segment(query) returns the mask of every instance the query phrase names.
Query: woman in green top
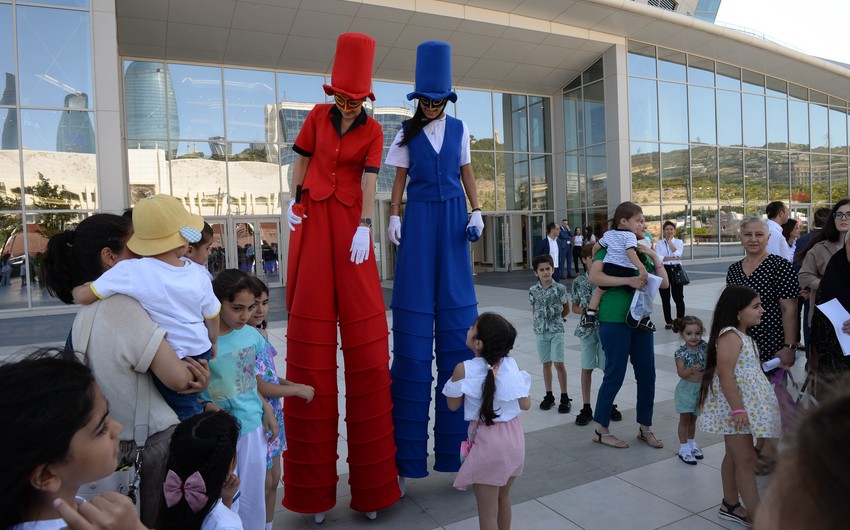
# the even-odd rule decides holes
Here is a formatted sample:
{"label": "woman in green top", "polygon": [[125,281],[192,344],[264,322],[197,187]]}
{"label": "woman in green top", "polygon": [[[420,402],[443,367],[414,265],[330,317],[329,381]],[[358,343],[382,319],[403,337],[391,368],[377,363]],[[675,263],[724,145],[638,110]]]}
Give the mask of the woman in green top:
{"label": "woman in green top", "polygon": [[[636,420],[640,424],[638,439],[647,442],[651,447],[660,448],[664,446],[651,430],[655,388],[654,337],[651,332],[629,326],[626,321],[634,290],[643,288],[647,283],[637,275],[628,278],[608,276],[602,270],[606,249],[602,248],[596,253],[590,272],[590,283],[609,288],[601,301],[598,312],[599,328],[599,337],[606,355],[605,373],[602,384],[598,392],[594,418],[597,424],[595,442],[617,448],[628,448],[628,443],[613,436],[608,429],[612,404],[623,383],[628,363],[631,358],[637,384]],[[634,203],[624,202],[619,205],[615,211],[611,227],[617,227],[621,218],[629,219],[637,237],[643,237],[645,222],[641,208]],[[658,255],[649,248],[639,246],[639,257],[649,273],[662,277],[661,288],[666,288],[669,284],[666,272]]]}

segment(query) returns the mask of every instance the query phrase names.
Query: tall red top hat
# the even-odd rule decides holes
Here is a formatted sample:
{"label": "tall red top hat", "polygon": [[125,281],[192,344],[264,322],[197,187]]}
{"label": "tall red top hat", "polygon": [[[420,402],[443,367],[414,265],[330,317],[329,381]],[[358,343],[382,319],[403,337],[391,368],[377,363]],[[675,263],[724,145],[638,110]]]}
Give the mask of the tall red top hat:
{"label": "tall red top hat", "polygon": [[328,96],[338,92],[355,100],[361,100],[367,97],[374,101],[375,97],[371,90],[371,77],[376,46],[375,40],[368,35],[357,33],[344,33],[338,37],[331,79],[331,85],[323,85],[324,90]]}

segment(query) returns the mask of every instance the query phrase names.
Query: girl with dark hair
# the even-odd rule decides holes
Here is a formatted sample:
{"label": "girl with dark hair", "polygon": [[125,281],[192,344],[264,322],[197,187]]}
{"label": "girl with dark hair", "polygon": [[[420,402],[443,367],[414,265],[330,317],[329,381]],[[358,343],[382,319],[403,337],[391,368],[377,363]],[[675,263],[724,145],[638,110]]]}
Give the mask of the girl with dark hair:
{"label": "girl with dark hair", "polygon": [[[718,513],[718,517],[749,526],[760,499],[755,476],[757,452],[753,451],[754,438],[778,438],[781,434],[779,408],[775,394],[760,365],[755,341],[748,333],[748,329],[760,323],[764,311],[757,291],[745,286],[728,285],[721,294],[716,305],[708,343],[705,369],[701,384],[698,405],[702,410],[697,424],[702,431],[723,435],[726,450],[721,469],[723,488],[722,505]],[[746,509],[740,505],[739,497],[743,499]]]}
{"label": "girl with dark hair", "polygon": [[515,360],[507,355],[513,347],[517,332],[513,325],[500,315],[493,313],[485,313],[479,316],[467,332],[467,345],[474,353],[475,357],[456,365],[451,380],[442,388],[450,410],[458,410],[463,404],[465,420],[469,421],[468,434],[470,447],[454,482],[454,487],[463,490],[472,484],[478,506],[480,529],[511,528],[510,489],[516,477],[522,474],[525,452],[524,434],[519,416],[521,410],[529,410],[531,403],[529,396],[531,379],[528,373],[519,369]]}
{"label": "girl with dark hair", "polygon": [[[41,350],[23,360],[0,366],[0,418],[4,431],[0,444],[0,528],[16,530],[45,530],[65,527],[59,512],[74,520],[95,515],[98,510],[95,506],[79,505],[75,495],[82,485],[107,477],[116,469],[119,451],[119,436],[123,425],[110,417],[109,406],[90,369],[78,361],[70,351]],[[129,499],[113,494],[105,499],[123,509],[123,518],[112,522],[111,528],[143,528]],[[104,499],[95,499],[96,506],[104,507]]]}
{"label": "girl with dark hair", "polygon": [[[182,363],[165,338],[165,331],[154,323],[139,302],[127,296],[117,295],[83,307],[77,313],[68,343],[69,349],[81,350],[88,365],[92,367],[99,386],[109,403],[112,416],[123,425],[135,425],[137,386],[154,373],[169,389],[193,395],[206,387],[210,377],[207,362],[190,359]],[[73,303],[72,288],[96,280],[104,272],[123,260],[138,257],[125,245],[134,231],[129,218],[111,214],[95,214],[81,221],[75,230],[59,233],[50,238],[41,266],[41,275],[49,292],[67,304]],[[139,496],[141,520],[146,526],[154,527],[159,511],[160,489],[165,476],[169,440],[174,427],[179,423],[177,416],[159,392],[151,391],[147,423],[149,430],[141,460],[141,479]],[[121,433],[119,464],[123,466],[136,461],[138,452],[132,426]],[[90,326],[91,333],[87,345],[80,344],[85,326]]]}
{"label": "girl with dark hair", "polygon": [[196,415],[182,422],[176,429],[171,440],[167,476],[162,488],[165,504],[162,508],[156,528],[162,530],[234,530],[243,528],[241,519],[230,509],[241,481],[234,473],[237,463],[236,453],[239,428],[237,420],[224,411],[214,411]]}
{"label": "girl with dark hair", "polygon": [[695,441],[696,420],[700,413],[697,403],[701,386],[702,372],[706,363],[706,351],[707,343],[703,340],[704,326],[701,320],[694,316],[684,316],[673,321],[673,328],[679,334],[684,343],[674,353],[675,363],[680,380],[675,388],[674,401],[676,411],[679,415],[678,434],[680,445],[678,456],[680,460],[689,465],[696,465],[698,460],[703,459],[704,455]]}

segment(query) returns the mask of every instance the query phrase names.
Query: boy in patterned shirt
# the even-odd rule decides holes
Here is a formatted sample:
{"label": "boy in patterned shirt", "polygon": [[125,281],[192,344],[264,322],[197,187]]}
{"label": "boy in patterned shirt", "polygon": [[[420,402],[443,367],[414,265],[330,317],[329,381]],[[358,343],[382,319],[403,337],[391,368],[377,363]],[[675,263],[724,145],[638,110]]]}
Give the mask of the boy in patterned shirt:
{"label": "boy in patterned shirt", "polygon": [[529,302],[532,307],[533,319],[533,330],[535,334],[539,359],[543,365],[543,375],[546,394],[539,406],[543,410],[549,410],[554,404],[555,399],[552,390],[552,368],[554,363],[561,392],[558,413],[568,413],[571,408],[570,399],[567,392],[567,374],[564,362],[564,319],[569,310],[566,287],[561,283],[553,281],[554,261],[550,255],[544,254],[534,258],[532,263],[535,275],[539,281],[529,289]]}

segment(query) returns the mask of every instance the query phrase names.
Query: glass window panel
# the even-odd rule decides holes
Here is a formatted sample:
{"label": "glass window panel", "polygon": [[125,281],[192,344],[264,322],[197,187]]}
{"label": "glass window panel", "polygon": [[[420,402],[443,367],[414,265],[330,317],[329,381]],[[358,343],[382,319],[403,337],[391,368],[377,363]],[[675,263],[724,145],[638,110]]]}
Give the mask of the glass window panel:
{"label": "glass window panel", "polygon": [[834,203],[844,198],[848,197],[848,158],[843,156],[832,156],[830,165],[831,179],[831,192],[832,202]]}
{"label": "glass window panel", "polygon": [[629,116],[630,138],[637,140],[658,140],[658,99],[656,81],[636,78],[629,78]]}
{"label": "glass window panel", "polygon": [[719,195],[720,210],[719,217],[719,225],[721,256],[736,256],[742,254],[742,248],[738,241],[739,224],[744,212],[744,182],[743,153],[741,149],[719,148],[718,153]]}
{"label": "glass window panel", "polygon": [[510,126],[511,117],[510,98],[508,94],[492,93],[493,103],[494,139],[497,150],[504,150],[511,148],[506,146],[506,135],[509,134],[506,128]]}
{"label": "glass window panel", "polygon": [[829,140],[828,111],[826,106],[813,103],[809,105],[809,111],[811,134],[811,150],[814,152],[820,152],[824,153],[828,151]]}
{"label": "glass window panel", "polygon": [[847,150],[848,139],[847,132],[847,116],[846,109],[829,108],[829,138],[830,152],[835,154],[847,155]]}
{"label": "glass window panel", "polygon": [[[529,117],[530,139],[530,150],[533,152],[551,152],[550,135],[550,122],[549,105],[550,99],[537,96],[529,96]],[[592,120],[599,115],[602,115],[602,140],[604,143],[604,107],[600,100],[598,103],[600,109],[586,111],[585,116]],[[596,123],[591,123],[588,127],[588,135],[594,131],[593,127]],[[592,102],[588,101],[586,92],[585,106],[588,107]]]}
{"label": "glass window panel", "polygon": [[582,208],[586,208],[588,206],[587,193],[588,186],[587,182],[588,178],[587,161],[587,150],[583,150],[579,159],[579,167],[578,171],[579,177],[579,194]]}
{"label": "glass window panel", "polygon": [[479,203],[482,210],[487,211],[496,211],[495,166],[494,152],[484,152],[474,151],[471,153],[472,163],[472,167],[475,178]]}
{"label": "glass window panel", "polygon": [[764,94],[765,90],[765,75],[744,69],[742,71],[742,84],[744,92],[751,92],[760,94]]}
{"label": "glass window panel", "polygon": [[743,138],[745,147],[766,147],[766,137],[765,126],[766,122],[765,111],[765,102],[763,96],[743,94]]}
{"label": "glass window panel", "polygon": [[[16,148],[0,150],[0,211],[17,211],[21,210],[20,181],[20,167],[19,150]],[[0,227],[0,246],[5,240],[2,234],[2,227]]]}
{"label": "glass window panel", "polygon": [[680,239],[684,242],[683,257],[686,259],[690,257],[691,250],[691,210],[689,204],[683,203],[670,203],[665,199],[662,209],[661,217],[662,221],[662,230],[663,228],[663,222],[668,220],[673,222],[676,226],[675,237]]}
{"label": "glass window panel", "polygon": [[551,155],[536,155],[531,157],[530,161],[531,193],[531,208],[534,210],[546,210],[553,209],[551,198],[551,177],[552,173],[551,166]]}
{"label": "glass window panel", "polygon": [[689,102],[690,140],[695,143],[716,144],[716,131],[715,100],[714,89],[710,88],[690,86],[689,89]]}
{"label": "glass window panel", "polygon": [[717,90],[717,125],[718,145],[737,146],[742,145],[742,121],[741,94],[738,92],[732,92],[724,90]]}
{"label": "glass window panel", "polygon": [[325,82],[325,76],[288,73],[277,73],[277,91],[278,95],[277,100],[281,102],[312,103],[326,103],[326,97],[322,86]]}
{"label": "glass window panel", "polygon": [[528,151],[528,117],[527,100],[526,96],[522,95],[511,94],[509,97],[510,105],[510,114],[508,115],[510,122],[510,127],[505,129],[510,135],[506,140],[506,149],[513,151]]}
{"label": "glass window panel", "polygon": [[92,89],[92,62],[90,24],[90,14],[86,12],[23,6],[18,5],[17,10],[18,66],[21,104],[29,106],[56,107],[75,107],[90,108]]}
{"label": "glass window panel", "polygon": [[565,93],[563,97],[564,101],[565,144],[566,151],[579,148],[579,134],[583,134],[583,127],[582,94],[581,89],[577,89]]}
{"label": "glass window panel", "polygon": [[13,107],[0,109],[0,120],[2,120],[2,131],[0,131],[0,150],[15,150],[19,147],[18,134],[18,121],[19,110]]}
{"label": "glass window panel", "polygon": [[688,109],[687,86],[683,84],[663,82],[659,82],[658,90],[659,110],[660,139],[665,142],[688,143]]}
{"label": "glass window panel", "polygon": [[506,197],[507,201],[506,210],[529,210],[529,178],[528,155],[524,154],[509,154],[505,154]]}
{"label": "glass window panel", "polygon": [[87,209],[96,208],[97,169],[95,150],[95,136],[91,112],[30,110],[22,109],[21,114],[24,178],[27,206],[34,208],[42,208],[46,205],[56,204],[64,209]]}
{"label": "glass window panel", "polygon": [[589,67],[583,72],[582,77],[583,83],[587,84],[596,81],[603,79],[603,60],[599,58],[594,64]]}
{"label": "glass window panel", "polygon": [[[12,285],[20,280],[20,267],[23,265],[26,276],[26,289],[18,289],[21,299],[25,300],[29,297],[33,307],[66,306],[59,299],[51,296],[37,278],[39,267],[50,237],[56,234],[76,227],[88,214],[87,212],[69,211],[44,211],[27,215],[23,231],[18,231],[11,247],[16,247],[17,259],[13,258],[11,263],[20,265],[14,268],[11,275]],[[0,304],[0,309],[9,308]],[[22,251],[26,241],[26,252]]]}
{"label": "glass window panel", "polygon": [[631,142],[632,200],[641,205],[655,204],[660,202],[659,145],[654,143]]}
{"label": "glass window panel", "polygon": [[280,128],[280,132],[277,136],[280,142],[285,142],[291,145],[294,143],[309,113],[315,105],[315,103],[285,102],[280,102],[277,107],[277,124]]}
{"label": "glass window panel", "polygon": [[686,55],[685,53],[658,47],[658,77],[665,80],[686,82]]}
{"label": "glass window panel", "polygon": [[173,78],[168,75],[168,65],[157,62],[135,61],[125,61],[124,86],[126,133],[128,138],[139,138],[154,139],[154,141],[138,143],[143,147],[154,148],[168,138],[179,138],[180,133],[177,102],[173,85]]}
{"label": "glass window panel", "polygon": [[790,197],[789,153],[769,151],[768,156],[769,201],[782,201],[787,203]]}
{"label": "glass window panel", "polygon": [[579,188],[579,152],[570,152],[565,155],[565,162],[566,180],[565,184],[566,190],[566,205],[568,212],[582,207],[581,194]]}
{"label": "glass window panel", "polygon": [[2,93],[0,93],[0,105],[15,105],[17,100],[16,91],[15,74],[12,5],[0,5],[0,72],[3,76],[2,82],[3,86]]}
{"label": "glass window panel", "polygon": [[[412,117],[415,110],[416,100],[408,100],[406,95],[414,90],[414,85],[402,83],[375,81],[372,88],[376,98],[376,103],[380,103],[381,106],[396,107],[407,109]],[[466,98],[481,93],[477,91],[464,91],[458,90],[456,92],[461,100],[463,100],[463,106],[467,106]],[[285,79],[291,81],[291,76],[298,74],[279,74],[278,78],[281,83]],[[299,76],[302,77],[319,77],[317,76]],[[322,91],[321,86],[318,91]],[[490,114],[490,109],[486,114]]]}
{"label": "glass window panel", "polygon": [[696,56],[688,55],[688,82],[691,84],[705,85],[713,87],[715,83],[714,80],[714,61]]}
{"label": "glass window panel", "polygon": [[[134,205],[139,201],[149,195],[154,195],[162,193],[171,194],[169,166],[168,161],[170,155],[167,141],[163,139],[158,141],[143,142],[134,140],[127,140],[127,155],[128,177],[130,196],[130,204]],[[173,144],[176,151],[177,143]]]}
{"label": "glass window panel", "polygon": [[676,202],[690,202],[690,153],[687,145],[661,144],[660,159],[662,190],[662,196],[665,203],[669,201]]}
{"label": "glass window panel", "polygon": [[[9,278],[12,286],[22,287],[22,282],[19,277],[20,265],[24,260],[26,255],[23,242],[27,239],[25,234],[21,214],[0,214],[0,239],[3,243],[2,254],[11,254],[12,269]],[[6,296],[0,297],[0,310],[23,309],[28,306],[27,290],[14,288],[5,290]],[[14,297],[10,294],[14,292]]]}
{"label": "glass window panel", "polygon": [[824,104],[824,105],[828,104],[828,97],[826,94],[812,90],[810,90],[809,95],[812,102]]}
{"label": "glass window panel", "polygon": [[719,62],[716,65],[716,79],[717,87],[720,88],[732,90],[741,90],[741,69],[738,67]]}
{"label": "glass window panel", "polygon": [[828,96],[828,102],[830,106],[839,107],[843,108],[847,106],[847,102],[839,98],[832,96]]}
{"label": "glass window panel", "polygon": [[280,214],[281,194],[280,167],[277,161],[277,155],[271,144],[258,143],[229,143],[226,155],[229,192],[233,197],[242,197],[247,209],[246,213],[254,215]]}
{"label": "glass window panel", "polygon": [[767,76],[766,81],[766,90],[768,95],[775,96],[784,97],[788,94],[787,82],[783,80]]}
{"label": "glass window panel", "polygon": [[581,75],[580,75],[576,77],[569,83],[567,85],[564,89],[564,91],[569,91],[574,89],[579,88],[582,86],[582,80]]}
{"label": "glass window panel", "polygon": [[788,101],[790,150],[808,151],[810,147],[809,140],[809,106],[807,102],[794,99]]}
{"label": "glass window panel", "polygon": [[493,141],[494,133],[492,117],[492,104],[490,92],[467,90],[458,90],[457,118],[462,119],[469,129],[471,148],[475,150],[490,150],[494,149]]}
{"label": "glass window panel", "polygon": [[691,148],[691,167],[692,203],[695,207],[716,204],[718,199],[717,174],[717,149],[712,146],[695,146]]}
{"label": "glass window panel", "polygon": [[180,134],[181,138],[204,140],[210,139],[217,140],[223,139],[223,117],[221,68],[216,67],[176,64],[171,63],[169,67],[178,107],[177,112],[180,125]]}
{"label": "glass window panel", "polygon": [[787,100],[767,97],[767,134],[768,148],[773,149],[788,149],[788,115]]}
{"label": "glass window panel", "polygon": [[792,203],[807,203],[811,202],[812,191],[811,188],[811,179],[810,156],[808,153],[796,153],[792,152],[789,156],[790,172],[791,199]]}
{"label": "glass window panel", "polygon": [[693,231],[694,244],[692,247],[692,255],[694,259],[698,259],[713,258],[719,256],[719,247],[718,234],[720,227],[720,219],[717,205],[707,201],[708,202],[698,204],[694,203],[692,207]]}
{"label": "glass window panel", "polygon": [[226,172],[226,143],[218,141],[182,141],[171,147],[176,153],[176,157],[170,160],[172,195],[181,199],[190,211],[206,216],[214,215],[243,214],[249,211],[249,205],[243,195],[235,196],[228,194]]}
{"label": "glass window panel", "polygon": [[89,0],[26,0],[27,3],[48,5],[55,6],[66,7],[81,8],[85,9],[89,7]]}
{"label": "glass window panel", "polygon": [[808,101],[808,89],[802,86],[793,83],[789,83],[789,95],[791,98],[798,99],[804,101]]}
{"label": "glass window panel", "polygon": [[591,145],[605,143],[605,120],[604,89],[602,81],[584,87],[584,108],[585,130],[585,145]]}
{"label": "glass window panel", "polygon": [[275,77],[273,72],[228,68],[224,69],[225,111],[227,123],[227,136],[229,141],[272,142],[276,141],[275,134],[276,127],[275,98]]}
{"label": "glass window panel", "polygon": [[769,202],[767,199],[767,156],[765,151],[755,150],[745,150],[745,195],[746,215],[762,215],[764,206]]}
{"label": "glass window panel", "polygon": [[628,45],[629,49],[628,56],[628,74],[633,75],[647,77],[656,77],[655,47],[651,45],[630,41]]}
{"label": "glass window panel", "polygon": [[[500,152],[496,152],[495,156],[496,194],[496,210],[501,211],[505,211],[507,208],[508,199],[507,194],[507,187],[506,162],[505,158],[511,156]],[[479,202],[481,199],[479,191]]]}
{"label": "glass window panel", "polygon": [[608,204],[607,195],[607,159],[604,145],[599,145],[586,149],[586,156],[587,190],[588,206],[604,206]]}
{"label": "glass window panel", "polygon": [[[813,204],[830,204],[830,163],[829,156],[824,154],[811,154],[811,161],[812,199]],[[838,199],[842,198],[847,195],[840,195]]]}

